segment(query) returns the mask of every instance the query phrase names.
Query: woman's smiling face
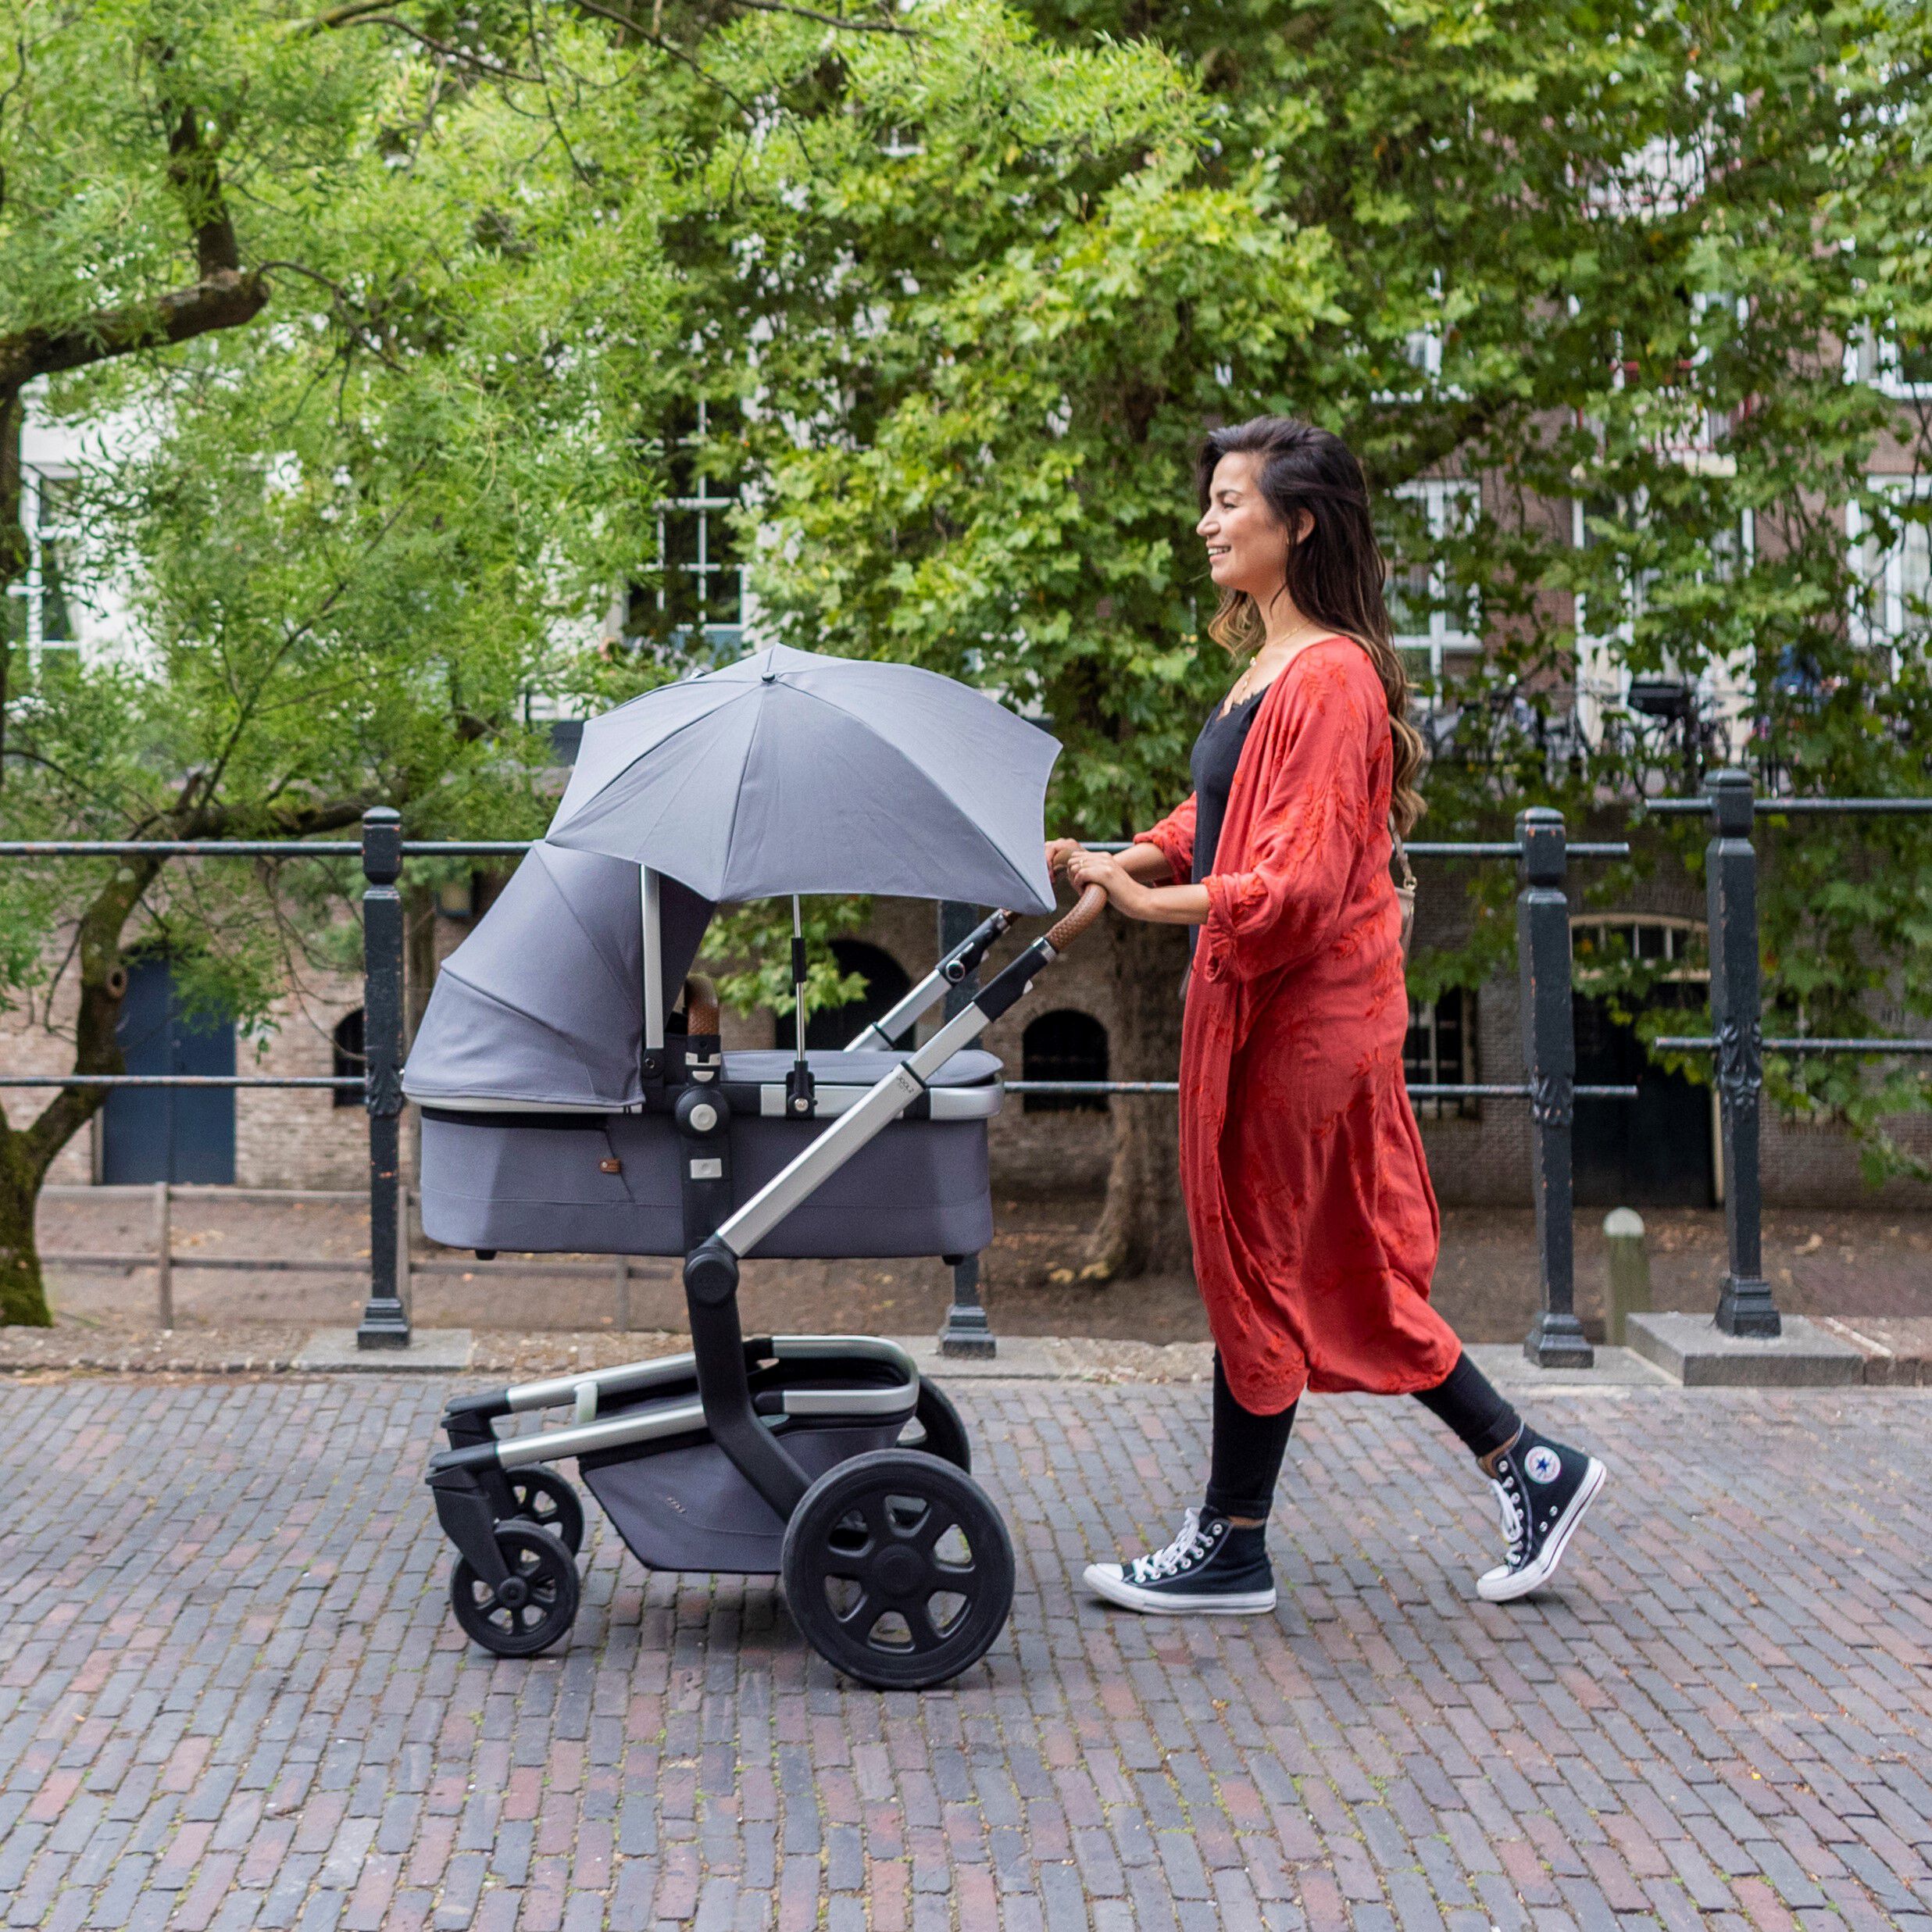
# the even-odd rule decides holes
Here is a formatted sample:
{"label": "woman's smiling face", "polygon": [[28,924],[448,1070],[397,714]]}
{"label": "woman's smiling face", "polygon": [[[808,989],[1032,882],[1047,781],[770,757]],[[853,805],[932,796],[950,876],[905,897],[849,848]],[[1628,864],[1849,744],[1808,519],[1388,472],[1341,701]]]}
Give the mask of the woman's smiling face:
{"label": "woman's smiling face", "polygon": [[1207,508],[1197,524],[1197,533],[1205,543],[1211,579],[1221,589],[1248,593],[1265,608],[1284,581],[1287,535],[1258,487],[1262,459],[1249,452],[1234,452],[1222,457],[1215,468]]}

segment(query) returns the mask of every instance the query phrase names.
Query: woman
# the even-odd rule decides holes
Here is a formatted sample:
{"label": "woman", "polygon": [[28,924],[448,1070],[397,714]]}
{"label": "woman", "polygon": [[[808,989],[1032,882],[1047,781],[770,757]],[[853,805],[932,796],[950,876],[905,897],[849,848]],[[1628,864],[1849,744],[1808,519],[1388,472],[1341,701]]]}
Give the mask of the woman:
{"label": "woman", "polygon": [[1429,1299],[1440,1221],[1402,1073],[1407,1005],[1390,828],[1406,831],[1423,809],[1414,787],[1423,746],[1406,716],[1407,681],[1391,640],[1366,485],[1355,459],[1332,434],[1284,418],[1263,418],[1210,434],[1199,459],[1200,534],[1221,599],[1210,634],[1250,662],[1195,745],[1193,796],[1117,859],[1054,841],[1047,862],[1080,887],[1098,884],[1124,916],[1192,927],[1180,1071],[1180,1168],[1200,1286],[1214,1341],[1212,1469],[1203,1502],[1166,1548],[1121,1563],[1089,1566],[1084,1580],[1109,1602],[1145,1612],[1265,1612],[1276,1602],[1265,1527],[1303,1389],[1414,1395],[1464,1441],[1495,1487],[1509,1550],[1477,1583],[1484,1599],[1512,1600],[1548,1581],[1606,1473],[1596,1459],[1537,1434],[1477,1370]]}

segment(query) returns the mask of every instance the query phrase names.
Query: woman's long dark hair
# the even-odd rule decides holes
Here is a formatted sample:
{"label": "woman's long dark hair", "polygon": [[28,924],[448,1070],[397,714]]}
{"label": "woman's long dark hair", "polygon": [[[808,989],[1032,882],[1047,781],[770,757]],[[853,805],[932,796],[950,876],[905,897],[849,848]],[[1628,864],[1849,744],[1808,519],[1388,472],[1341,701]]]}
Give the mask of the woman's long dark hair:
{"label": "woman's long dark hair", "polygon": [[[1309,618],[1359,641],[1369,653],[1386,694],[1393,744],[1391,809],[1398,830],[1405,835],[1426,809],[1414,782],[1425,758],[1424,742],[1408,719],[1409,680],[1393,641],[1384,591],[1387,568],[1373,532],[1366,483],[1353,452],[1334,434],[1292,418],[1266,416],[1210,432],[1202,445],[1197,463],[1198,494],[1203,511],[1209,506],[1214,470],[1223,457],[1236,452],[1256,455],[1260,492],[1285,533],[1284,586],[1296,609]],[[1225,589],[1208,632],[1234,656],[1246,656],[1259,648],[1266,635],[1264,614],[1248,594]],[[1297,538],[1303,511],[1312,520],[1307,536]]]}

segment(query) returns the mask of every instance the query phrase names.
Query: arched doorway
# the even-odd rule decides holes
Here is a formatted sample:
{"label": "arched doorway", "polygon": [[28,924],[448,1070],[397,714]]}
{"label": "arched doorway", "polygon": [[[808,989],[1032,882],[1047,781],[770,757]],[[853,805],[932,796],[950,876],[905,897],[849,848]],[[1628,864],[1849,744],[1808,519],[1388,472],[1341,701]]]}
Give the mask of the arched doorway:
{"label": "arched doorway", "polygon": [[[1688,919],[1587,914],[1572,920],[1575,986],[1573,998],[1577,1084],[1635,1084],[1634,1101],[1579,1100],[1575,1103],[1573,1148],[1575,1202],[1587,1206],[1712,1206],[1717,1195],[1712,1089],[1652,1064],[1633,1023],[1642,1012],[1701,1009],[1709,996],[1703,927]],[[1591,990],[1610,966],[1627,959],[1649,966],[1658,975],[1645,993],[1620,993],[1615,1002]]]}
{"label": "arched doorway", "polygon": [[[1028,1080],[1105,1080],[1109,1078],[1109,1041],[1105,1027],[1098,1020],[1076,1009],[1062,1009],[1043,1013],[1028,1024],[1023,1034],[1023,1078]],[[1022,1095],[1023,1112],[1088,1111],[1107,1112],[1109,1102],[1105,1095]]]}
{"label": "arched doorway", "polygon": [[[101,1180],[109,1184],[169,1182],[231,1184],[236,1177],[234,1089],[133,1088],[112,1089],[102,1115]],[[131,960],[116,1034],[129,1073],[148,1074],[232,1075],[236,1070],[233,1021],[184,1016],[171,966],[164,955],[150,952]]]}
{"label": "arched doorway", "polygon": [[[911,989],[911,980],[895,959],[880,948],[862,941],[841,939],[832,941],[830,949],[841,975],[862,974],[867,983],[862,995],[846,1005],[808,1012],[805,1042],[809,1050],[834,1051],[842,1049],[855,1036],[889,1012]],[[789,1045],[793,1037],[791,1020],[781,1018],[778,1029],[779,1045]]]}

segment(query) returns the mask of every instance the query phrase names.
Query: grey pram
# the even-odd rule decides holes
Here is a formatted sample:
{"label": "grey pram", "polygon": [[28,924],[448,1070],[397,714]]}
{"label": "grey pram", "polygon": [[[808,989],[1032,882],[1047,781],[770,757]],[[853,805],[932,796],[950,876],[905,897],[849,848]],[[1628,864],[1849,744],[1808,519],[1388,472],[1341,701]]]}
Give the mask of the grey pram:
{"label": "grey pram", "polygon": [[[692,1352],[453,1399],[429,1477],[441,1523],[459,1552],[451,1587],[454,1614],[471,1637],[501,1655],[534,1655],[563,1637],[577,1611],[582,1505],[552,1464],[570,1458],[634,1555],[652,1568],[779,1573],[793,1615],[813,1647],[852,1677],[882,1687],[922,1687],[948,1680],[982,1655],[1006,1620],[1014,1584],[1012,1550],[1000,1516],[971,1477],[966,1434],[949,1401],[896,1345],[867,1337],[743,1337],[736,1299],[741,1258],[973,1255],[991,1237],[985,1134],[1002,1097],[999,1062],[972,1045],[1105,905],[1096,889],[914,1050],[902,1045],[916,1020],[980,964],[1013,915],[995,911],[891,1010],[840,1053],[722,1052],[715,995],[689,972],[713,907],[652,867],[540,843],[439,977],[404,1077],[422,1117],[421,1201],[425,1234],[452,1247],[683,1256]],[[554,1408],[573,1412],[565,1427],[498,1437],[499,1420]]]}

